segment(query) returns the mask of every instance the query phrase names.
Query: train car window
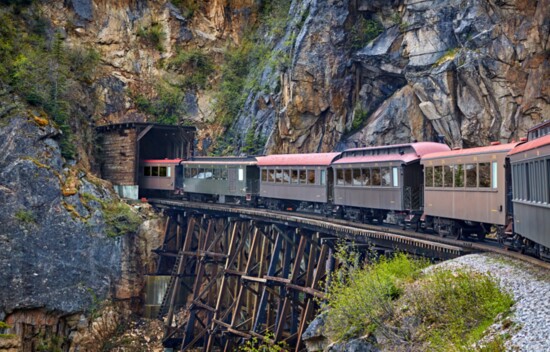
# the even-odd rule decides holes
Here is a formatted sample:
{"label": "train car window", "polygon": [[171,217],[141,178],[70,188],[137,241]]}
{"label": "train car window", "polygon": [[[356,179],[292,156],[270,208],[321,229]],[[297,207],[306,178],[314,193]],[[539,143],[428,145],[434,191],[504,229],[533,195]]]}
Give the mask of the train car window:
{"label": "train car window", "polygon": [[453,173],[450,165],[444,165],[443,168],[443,187],[453,187]]}
{"label": "train car window", "polygon": [[465,164],[466,176],[466,187],[470,187],[474,188],[477,187],[477,165],[475,164]]}
{"label": "train car window", "polygon": [[298,174],[298,170],[292,169],[291,172],[291,183],[294,184],[298,184],[299,182]]}
{"label": "train car window", "polygon": [[299,170],[299,176],[300,184],[305,184],[306,182],[306,170]]}
{"label": "train car window", "polygon": [[205,173],[206,178],[209,179],[214,179],[214,169],[207,169]]}
{"label": "train car window", "polygon": [[429,166],[426,166],[424,170],[425,176],[425,187],[433,187],[433,167]]}
{"label": "train car window", "polygon": [[159,175],[159,167],[157,166],[153,166],[151,169],[151,176],[153,176],[158,177]]}
{"label": "train car window", "polygon": [[345,185],[352,185],[352,170],[350,169],[345,169],[344,172],[344,179]]}
{"label": "train car window", "polygon": [[267,182],[267,169],[262,169],[261,172],[261,181],[263,182]]}
{"label": "train car window", "polygon": [[197,168],[193,167],[189,170],[191,171],[190,177],[193,178],[197,178],[198,170]]}
{"label": "train car window", "polygon": [[390,171],[389,167],[385,167],[381,168],[381,186],[390,186],[391,184],[391,178]]}
{"label": "train car window", "polygon": [[238,171],[238,181],[244,181],[244,170],[243,168],[239,168]]}
{"label": "train car window", "polygon": [[188,167],[184,166],[184,176],[185,178],[189,178],[190,176],[190,169]]}
{"label": "train car window", "polygon": [[353,185],[356,186],[361,186],[363,182],[362,173],[361,174],[361,169],[353,169]]}
{"label": "train car window", "polygon": [[285,169],[284,171],[283,169],[283,183],[290,183],[290,174],[289,170]]}
{"label": "train car window", "polygon": [[434,187],[442,187],[443,185],[443,167],[441,166],[434,166]]}
{"label": "train car window", "polygon": [[205,169],[201,168],[198,169],[197,178],[200,179],[205,179]]}
{"label": "train car window", "polygon": [[280,169],[276,169],[275,172],[275,182],[278,183],[283,183],[282,172],[282,170]]}
{"label": "train car window", "polygon": [[496,189],[497,187],[498,189],[498,163],[496,162],[492,162],[492,170],[491,174],[492,182],[491,180],[492,188]]}
{"label": "train car window", "polygon": [[275,182],[275,173],[274,175],[275,170],[271,169],[269,169],[268,172],[268,182],[273,182],[271,183]]}
{"label": "train car window", "polygon": [[228,170],[226,169],[222,169],[221,174],[221,180],[227,180],[228,178]]}
{"label": "train car window", "polygon": [[479,179],[479,187],[484,188],[490,188],[491,186],[491,179],[490,174],[491,170],[490,163],[479,163],[478,165]]}
{"label": "train car window", "polygon": [[363,169],[362,171],[364,179],[364,185],[366,186],[370,186],[371,184],[371,174],[370,169]]}
{"label": "train car window", "polygon": [[320,184],[322,185],[326,185],[326,170],[320,170]]}
{"label": "train car window", "polygon": [[315,176],[315,170],[307,170],[307,180],[308,184],[314,184],[316,183]]}
{"label": "train car window", "polygon": [[399,187],[399,177],[398,168],[396,167],[392,167],[392,173],[393,187]]}
{"label": "train car window", "polygon": [[167,167],[162,166],[160,167],[159,168],[159,176],[162,177],[167,177]]}
{"label": "train car window", "polygon": [[464,166],[463,164],[459,164],[457,165],[453,165],[454,181],[454,187],[460,188],[464,187]]}
{"label": "train car window", "polygon": [[372,168],[371,171],[371,185],[375,186],[379,186],[381,185],[380,172],[380,168]]}
{"label": "train car window", "polygon": [[149,166],[145,166],[144,169],[144,176],[151,176],[151,167]]}
{"label": "train car window", "polygon": [[337,185],[344,185],[344,170],[342,169],[338,169],[336,170],[337,178]]}
{"label": "train car window", "polygon": [[526,182],[525,183],[525,190],[524,199],[529,201],[531,198],[530,186],[532,183],[530,179],[530,174],[531,174],[530,170],[530,166],[529,163],[526,163],[525,166],[525,173],[524,178]]}
{"label": "train car window", "polygon": [[[221,180],[221,169],[217,168],[216,168],[214,169],[213,170],[213,179],[216,180]],[[264,169],[263,171],[265,171]]]}

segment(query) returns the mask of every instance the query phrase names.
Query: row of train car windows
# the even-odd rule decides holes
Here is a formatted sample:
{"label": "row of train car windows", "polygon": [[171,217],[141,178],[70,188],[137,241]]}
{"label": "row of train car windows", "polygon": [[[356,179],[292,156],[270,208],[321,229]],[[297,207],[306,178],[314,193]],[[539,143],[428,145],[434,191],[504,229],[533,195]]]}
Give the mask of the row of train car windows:
{"label": "row of train car windows", "polygon": [[275,183],[317,185],[315,184],[326,185],[326,170],[320,170],[320,178],[318,181],[316,178],[316,174],[315,170],[311,169],[302,170],[290,169],[261,169],[261,182]]}
{"label": "row of train car windows", "polygon": [[345,169],[336,169],[336,185],[353,186],[374,186],[399,187],[399,182],[398,167],[382,167],[380,168]]}
{"label": "row of train car windows", "polygon": [[434,166],[425,166],[424,170],[425,180],[425,187],[447,187],[462,188],[466,187],[471,188],[497,188],[498,165],[496,161],[491,163],[479,163],[450,165]]}
{"label": "row of train car windows", "polygon": [[206,168],[186,167],[184,171],[184,177],[187,179],[193,178],[194,179],[202,179],[223,180],[228,180],[228,170],[224,168],[225,169],[217,168]]}
{"label": "row of train car windows", "polygon": [[143,169],[143,174],[144,176],[153,177],[171,177],[171,167],[159,166],[145,166]]}
{"label": "row of train car windows", "polygon": [[544,203],[550,203],[550,159],[538,160],[512,165],[513,191],[515,201],[516,200]]}

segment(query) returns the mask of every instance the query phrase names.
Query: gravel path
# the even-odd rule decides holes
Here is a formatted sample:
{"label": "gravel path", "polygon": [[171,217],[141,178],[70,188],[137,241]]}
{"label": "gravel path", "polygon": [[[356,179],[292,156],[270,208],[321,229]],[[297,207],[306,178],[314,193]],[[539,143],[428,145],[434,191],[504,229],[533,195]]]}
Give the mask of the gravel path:
{"label": "gravel path", "polygon": [[483,273],[489,273],[500,281],[501,285],[512,293],[515,301],[510,318],[515,324],[505,329],[500,324],[496,324],[490,328],[500,334],[506,333],[511,336],[506,343],[507,351],[550,352],[550,271],[506,257],[492,254],[474,254],[465,256],[439,264],[435,267],[453,268],[458,267],[465,267]]}

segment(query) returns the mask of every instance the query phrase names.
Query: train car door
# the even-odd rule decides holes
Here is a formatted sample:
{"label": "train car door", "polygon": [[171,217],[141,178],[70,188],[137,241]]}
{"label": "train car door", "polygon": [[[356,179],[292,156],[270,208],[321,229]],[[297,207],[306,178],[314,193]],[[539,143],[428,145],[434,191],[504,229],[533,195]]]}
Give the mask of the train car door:
{"label": "train car door", "polygon": [[229,192],[235,192],[237,189],[237,169],[235,168],[229,168],[228,171],[228,182]]}
{"label": "train car door", "polygon": [[334,173],[332,169],[330,168],[326,168],[328,169],[323,169],[321,172],[323,173],[324,171],[327,182],[327,198],[329,203],[333,203],[334,195]]}

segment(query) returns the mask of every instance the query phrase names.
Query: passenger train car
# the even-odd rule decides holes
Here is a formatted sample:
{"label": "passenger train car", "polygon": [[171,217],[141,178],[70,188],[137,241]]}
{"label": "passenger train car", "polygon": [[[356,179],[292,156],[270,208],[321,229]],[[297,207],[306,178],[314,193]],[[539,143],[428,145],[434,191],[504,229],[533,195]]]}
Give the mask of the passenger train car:
{"label": "passenger train car", "polygon": [[140,187],[147,191],[170,191],[188,200],[241,204],[279,210],[310,212],[358,221],[371,221],[404,224],[404,219],[420,228],[445,236],[464,237],[475,236],[482,241],[489,233],[496,234],[500,242],[521,249],[535,249],[538,255],[550,257],[550,134],[550,123],[545,123],[528,132],[532,141],[503,144],[496,143],[485,147],[451,150],[444,144],[425,142],[352,149],[339,153],[294,154],[247,157],[194,158],[190,160],[146,160],[141,163]]}
{"label": "passenger train car", "polygon": [[495,226],[500,236],[504,236],[504,229],[508,223],[511,210],[508,198],[507,179],[509,180],[509,164],[507,154],[519,143],[500,144],[494,142],[492,146],[447,151],[426,155],[422,160],[424,171],[425,184],[424,199],[425,226],[432,228],[441,235],[450,235],[458,238],[473,234],[482,240]]}

